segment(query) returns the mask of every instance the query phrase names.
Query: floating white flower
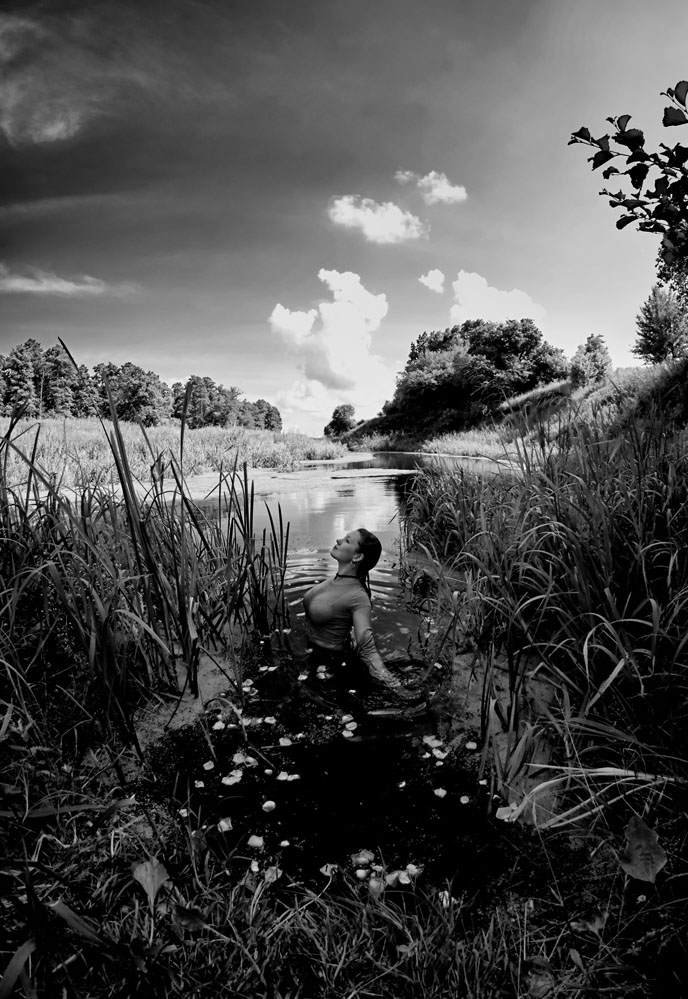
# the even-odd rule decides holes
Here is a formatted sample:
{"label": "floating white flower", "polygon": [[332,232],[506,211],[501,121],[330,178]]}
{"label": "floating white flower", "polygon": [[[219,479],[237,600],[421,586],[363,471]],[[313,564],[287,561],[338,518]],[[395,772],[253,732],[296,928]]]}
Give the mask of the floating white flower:
{"label": "floating white flower", "polygon": [[446,797],[447,793],[446,789],[442,788],[436,788],[435,790],[434,788],[434,793],[438,798],[442,798]]}
{"label": "floating white flower", "polygon": [[254,873],[258,873],[260,868],[258,863],[256,860],[252,860],[250,866],[251,871]]}
{"label": "floating white flower", "polygon": [[249,837],[247,845],[252,848],[260,849],[264,849],[264,838],[259,835],[254,834]]}
{"label": "floating white flower", "polygon": [[187,818],[189,813],[188,809],[184,808],[180,808],[177,813],[183,818]]}
{"label": "floating white flower", "polygon": [[471,751],[475,751],[478,747],[477,748],[477,743],[474,741],[468,741],[465,745],[466,750]]}
{"label": "floating white flower", "polygon": [[216,731],[217,731],[221,730],[225,728],[225,724],[222,720],[218,720],[213,724],[212,729]]}
{"label": "floating white flower", "polygon": [[280,840],[279,846],[283,848],[290,846],[290,841],[286,839],[281,841]]}
{"label": "floating white flower", "polygon": [[363,880],[368,877],[370,872],[364,868],[359,868],[355,870],[355,875],[358,880]]}
{"label": "floating white flower", "polygon": [[374,853],[369,850],[365,849],[351,855],[351,862],[357,867],[361,867],[369,865],[374,858]]}
{"label": "floating white flower", "polygon": [[222,784],[230,786],[237,783],[242,779],[243,775],[243,771],[236,769],[231,771],[229,775],[222,776]]}
{"label": "floating white flower", "polygon": [[221,832],[225,832],[229,831],[233,829],[233,825],[232,821],[229,817],[225,817],[220,819],[217,825],[218,830]]}
{"label": "floating white flower", "polygon": [[277,719],[273,716],[266,716],[264,720],[265,724],[271,725],[275,725],[277,723]]}
{"label": "floating white flower", "polygon": [[204,781],[200,780],[195,780],[193,785],[197,788],[204,788],[205,786]]}
{"label": "floating white flower", "polygon": [[287,737],[280,737],[279,741],[279,745],[282,746],[289,746],[293,744],[291,739]]}
{"label": "floating white flower", "polygon": [[215,763],[211,760],[206,762],[203,765],[203,769],[207,771],[214,769],[215,765]]}
{"label": "floating white flower", "polygon": [[274,811],[276,807],[276,803],[271,800],[266,800],[262,806],[262,810],[267,813]]}
{"label": "floating white flower", "polygon": [[342,733],[343,737],[346,738],[353,738],[354,734],[352,731],[348,730],[345,729]]}
{"label": "floating white flower", "polygon": [[470,797],[466,795],[464,795],[459,798],[461,804],[465,805],[469,803],[470,803]]}

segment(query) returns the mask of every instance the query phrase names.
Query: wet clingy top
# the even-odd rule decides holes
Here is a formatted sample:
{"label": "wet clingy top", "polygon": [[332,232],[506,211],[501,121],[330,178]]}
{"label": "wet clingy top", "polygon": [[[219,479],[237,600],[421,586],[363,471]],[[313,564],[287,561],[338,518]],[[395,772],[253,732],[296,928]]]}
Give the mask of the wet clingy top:
{"label": "wet clingy top", "polygon": [[308,637],[320,647],[332,650],[341,650],[346,647],[353,621],[353,612],[359,608],[371,608],[370,600],[360,581],[354,577],[340,577],[334,587],[329,580],[314,586],[304,595],[303,602],[306,615]]}

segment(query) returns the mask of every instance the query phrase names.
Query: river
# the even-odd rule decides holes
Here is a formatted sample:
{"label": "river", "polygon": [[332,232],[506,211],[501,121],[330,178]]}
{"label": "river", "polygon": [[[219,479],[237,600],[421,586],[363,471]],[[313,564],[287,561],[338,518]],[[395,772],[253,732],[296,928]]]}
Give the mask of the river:
{"label": "river", "polygon": [[268,507],[274,519],[280,506],[284,523],[289,522],[288,570],[285,583],[296,626],[302,617],[301,599],[306,589],[335,570],[335,564],[329,552],[336,539],[358,527],[365,527],[379,537],[382,545],[382,557],[370,576],[377,641],[384,657],[409,653],[409,642],[415,641],[419,621],[399,601],[399,577],[401,522],[406,494],[413,476],[420,469],[439,464],[451,467],[469,467],[479,472],[494,470],[494,463],[476,459],[443,457],[407,452],[380,452],[350,456],[345,459],[304,463],[290,473],[259,469],[252,472],[255,493],[254,520],[257,536],[269,526]]}

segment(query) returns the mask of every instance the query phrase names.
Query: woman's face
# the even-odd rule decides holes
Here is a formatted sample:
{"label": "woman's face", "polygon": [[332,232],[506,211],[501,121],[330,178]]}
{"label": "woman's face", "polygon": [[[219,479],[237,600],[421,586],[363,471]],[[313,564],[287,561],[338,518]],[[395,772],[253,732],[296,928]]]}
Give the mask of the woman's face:
{"label": "woman's face", "polygon": [[359,554],[360,534],[356,529],[349,532],[341,538],[336,541],[330,553],[338,562],[351,562],[354,555]]}

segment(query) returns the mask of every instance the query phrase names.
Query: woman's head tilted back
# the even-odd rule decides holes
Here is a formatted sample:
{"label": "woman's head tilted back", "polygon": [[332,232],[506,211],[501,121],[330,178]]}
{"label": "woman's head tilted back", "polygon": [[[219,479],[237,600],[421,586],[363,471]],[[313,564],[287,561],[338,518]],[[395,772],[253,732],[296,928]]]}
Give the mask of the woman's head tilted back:
{"label": "woman's head tilted back", "polygon": [[359,536],[358,553],[363,556],[360,560],[355,560],[356,573],[360,579],[365,580],[369,572],[378,563],[382,550],[382,546],[378,538],[371,532],[366,529],[361,527],[356,530]]}

